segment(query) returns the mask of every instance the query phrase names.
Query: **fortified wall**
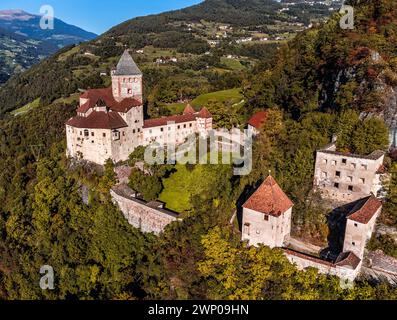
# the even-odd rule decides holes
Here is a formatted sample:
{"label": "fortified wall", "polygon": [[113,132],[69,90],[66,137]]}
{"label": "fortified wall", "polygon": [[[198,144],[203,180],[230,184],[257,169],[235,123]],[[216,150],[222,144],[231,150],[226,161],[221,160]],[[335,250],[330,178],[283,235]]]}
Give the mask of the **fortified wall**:
{"label": "fortified wall", "polygon": [[169,210],[164,209],[164,203],[154,201],[150,202],[147,202],[137,198],[136,192],[124,184],[120,184],[111,189],[110,193],[114,204],[117,205],[131,225],[145,233],[153,233],[157,235],[162,233],[167,225],[175,221],[179,221],[178,214]]}
{"label": "fortified wall", "polygon": [[309,267],[316,268],[319,273],[333,275],[353,282],[359,273],[361,268],[362,262],[359,258],[352,253],[342,253],[338,258],[335,263],[328,262],[319,258],[307,255],[303,253],[287,249],[283,249],[284,253],[288,259],[292,264],[295,264],[298,269],[303,270]]}

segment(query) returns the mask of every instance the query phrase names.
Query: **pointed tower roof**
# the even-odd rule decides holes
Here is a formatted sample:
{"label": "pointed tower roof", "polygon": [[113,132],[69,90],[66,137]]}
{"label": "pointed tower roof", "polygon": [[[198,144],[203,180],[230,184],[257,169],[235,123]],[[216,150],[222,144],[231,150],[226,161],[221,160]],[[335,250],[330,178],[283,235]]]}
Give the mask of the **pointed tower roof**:
{"label": "pointed tower roof", "polygon": [[118,63],[115,71],[114,75],[118,76],[127,75],[142,75],[142,73],[127,50],[125,50]]}
{"label": "pointed tower roof", "polygon": [[284,213],[288,210],[293,207],[293,203],[283,191],[272,176],[270,174],[268,177],[254,193],[246,202],[242,207],[248,209],[278,217]]}
{"label": "pointed tower roof", "polygon": [[211,114],[206,107],[203,107],[199,113],[198,112],[198,117],[201,118],[212,118],[212,115]]}
{"label": "pointed tower roof", "polygon": [[196,112],[193,107],[192,107],[190,103],[188,103],[185,108],[183,114],[194,114]]}

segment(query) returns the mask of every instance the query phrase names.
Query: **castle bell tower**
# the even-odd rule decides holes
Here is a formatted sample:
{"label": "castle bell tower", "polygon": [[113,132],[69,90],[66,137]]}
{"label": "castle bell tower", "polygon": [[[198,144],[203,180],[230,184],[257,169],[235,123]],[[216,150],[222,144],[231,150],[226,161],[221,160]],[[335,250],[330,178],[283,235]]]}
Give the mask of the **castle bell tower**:
{"label": "castle bell tower", "polygon": [[125,50],[118,63],[116,69],[112,71],[112,87],[113,95],[116,101],[121,101],[126,98],[134,98],[142,103],[143,99],[143,75],[142,73],[127,50]]}

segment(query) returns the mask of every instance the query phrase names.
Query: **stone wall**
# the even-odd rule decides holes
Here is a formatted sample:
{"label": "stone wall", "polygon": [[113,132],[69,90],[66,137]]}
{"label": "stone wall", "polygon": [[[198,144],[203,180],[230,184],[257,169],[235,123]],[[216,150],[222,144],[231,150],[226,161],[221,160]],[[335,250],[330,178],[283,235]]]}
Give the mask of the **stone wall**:
{"label": "stone wall", "polygon": [[120,185],[113,188],[110,192],[114,203],[118,206],[130,224],[145,233],[153,233],[157,235],[163,232],[164,228],[171,223],[175,221],[181,221],[176,213],[163,209],[161,203],[154,202],[148,203],[135,197],[135,192],[126,186],[124,185]]}
{"label": "stone wall", "polygon": [[340,265],[325,261],[319,258],[311,256],[301,253],[293,251],[288,249],[283,249],[284,253],[288,259],[291,263],[296,265],[299,270],[304,270],[310,267],[317,269],[319,273],[324,274],[334,275],[346,280],[353,281],[358,275],[361,269],[362,261],[360,261],[358,265],[352,266],[344,265]]}

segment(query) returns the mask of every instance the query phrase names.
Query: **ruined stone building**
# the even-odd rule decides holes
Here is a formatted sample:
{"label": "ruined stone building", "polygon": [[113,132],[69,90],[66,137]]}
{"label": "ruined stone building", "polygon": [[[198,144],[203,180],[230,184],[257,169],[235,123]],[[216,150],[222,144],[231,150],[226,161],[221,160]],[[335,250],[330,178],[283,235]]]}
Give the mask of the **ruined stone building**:
{"label": "ruined stone building", "polygon": [[273,177],[269,176],[243,205],[242,234],[242,241],[247,241],[249,245],[257,246],[262,244],[274,248],[281,248],[290,262],[296,265],[298,269],[304,270],[309,267],[314,267],[321,273],[333,275],[352,281],[357,277],[361,269],[365,247],[374,230],[376,220],[380,213],[382,206],[381,202],[372,195],[356,201],[353,207],[346,217],[346,226],[343,251],[332,261],[325,260],[319,257],[300,252],[289,248],[293,203],[279,186]]}
{"label": "ruined stone building", "polygon": [[357,200],[372,194],[379,196],[382,189],[381,179],[383,172],[384,151],[376,151],[367,156],[352,154],[345,154],[336,151],[336,144],[333,143],[318,151],[315,165],[314,184],[315,189],[319,190],[324,198],[346,203]]}
{"label": "ruined stone building", "polygon": [[143,99],[143,75],[128,52],[124,51],[116,69],[112,71],[112,85],[108,88],[88,90],[80,96],[80,101],[76,116],[68,120],[66,124],[67,146],[67,156],[78,159],[82,159],[102,165],[109,159],[117,163],[128,159],[129,155],[139,146],[146,146],[154,142],[164,145],[169,144],[181,144],[189,135],[198,134],[205,136],[212,128],[212,116],[206,108],[197,113],[191,106],[187,106],[183,114],[164,118],[144,120]]}

